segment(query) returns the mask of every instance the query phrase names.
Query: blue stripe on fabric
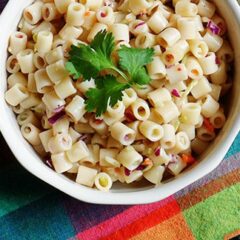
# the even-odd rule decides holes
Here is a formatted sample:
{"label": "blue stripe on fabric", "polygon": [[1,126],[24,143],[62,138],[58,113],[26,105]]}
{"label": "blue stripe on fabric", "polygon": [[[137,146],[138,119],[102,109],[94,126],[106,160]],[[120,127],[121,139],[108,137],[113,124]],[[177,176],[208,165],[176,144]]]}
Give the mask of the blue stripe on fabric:
{"label": "blue stripe on fabric", "polygon": [[229,158],[231,156],[236,154],[236,153],[240,152],[240,133],[239,133],[234,141],[225,157],[225,158]]}
{"label": "blue stripe on fabric", "polygon": [[102,205],[90,204],[75,200],[75,199],[69,197],[65,197],[65,201],[64,199],[66,209],[77,232],[80,232],[90,228],[93,226],[98,224],[109,219],[122,212],[128,209],[132,206],[126,205]]}
{"label": "blue stripe on fabric", "polygon": [[3,240],[65,240],[76,235],[76,233],[67,214],[61,199],[60,194],[53,193],[55,194],[48,195],[38,201],[36,201],[1,218],[0,219],[0,239]]}

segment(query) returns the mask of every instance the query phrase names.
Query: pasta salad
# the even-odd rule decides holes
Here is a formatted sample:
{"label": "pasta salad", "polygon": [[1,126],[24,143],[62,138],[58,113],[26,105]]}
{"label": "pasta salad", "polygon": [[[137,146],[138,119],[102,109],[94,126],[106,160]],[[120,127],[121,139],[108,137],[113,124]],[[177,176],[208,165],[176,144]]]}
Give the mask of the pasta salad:
{"label": "pasta salad", "polygon": [[188,166],[196,162],[198,157],[215,138],[218,132],[224,125],[226,119],[221,99],[231,86],[230,72],[233,59],[233,51],[227,37],[227,28],[224,20],[218,13],[215,4],[206,0],[121,0],[39,0],[26,7],[16,32],[12,33],[9,40],[9,56],[6,63],[6,67],[9,74],[7,81],[8,89],[5,94],[5,99],[16,115],[23,137],[30,143],[46,164],[58,173],[66,173],[75,179],[77,183],[107,192],[115,181],[128,184],[142,180],[158,185],[169,175],[175,176]]}

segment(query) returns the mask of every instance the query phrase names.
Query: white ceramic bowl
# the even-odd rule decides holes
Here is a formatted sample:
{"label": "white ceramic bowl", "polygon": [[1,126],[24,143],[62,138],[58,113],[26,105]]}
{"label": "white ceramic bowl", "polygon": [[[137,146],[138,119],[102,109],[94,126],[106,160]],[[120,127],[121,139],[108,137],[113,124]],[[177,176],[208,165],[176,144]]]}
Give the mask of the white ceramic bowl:
{"label": "white ceramic bowl", "polygon": [[7,49],[9,36],[16,28],[24,8],[30,4],[33,0],[10,0],[0,18],[1,33],[0,38],[0,74],[1,78],[0,91],[0,128],[4,137],[12,151],[18,160],[28,171],[49,184],[71,196],[77,199],[92,203],[105,204],[140,204],[153,202],[165,198],[204,176],[218,166],[235,138],[240,128],[240,116],[239,112],[240,106],[240,99],[239,95],[240,89],[240,49],[239,45],[240,39],[240,9],[236,0],[215,0],[216,5],[227,23],[232,44],[233,44],[235,55],[235,74],[234,85],[231,96],[229,94],[229,110],[227,122],[214,142],[201,158],[198,164],[187,170],[174,179],[163,184],[157,187],[152,186],[138,187],[131,187],[119,185],[115,186],[109,193],[102,192],[82,186],[69,179],[63,175],[56,173],[45,165],[27,142],[23,138],[21,134],[14,115],[11,110],[5,102],[4,97],[4,93],[6,90],[6,77],[7,79],[5,64],[7,56]]}

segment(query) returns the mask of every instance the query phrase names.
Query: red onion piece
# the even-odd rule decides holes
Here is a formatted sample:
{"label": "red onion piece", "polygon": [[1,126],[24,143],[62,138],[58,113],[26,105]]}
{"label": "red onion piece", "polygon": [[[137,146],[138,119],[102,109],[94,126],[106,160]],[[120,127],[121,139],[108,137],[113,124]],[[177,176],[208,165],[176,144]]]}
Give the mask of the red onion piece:
{"label": "red onion piece", "polygon": [[54,113],[58,113],[64,110],[65,106],[63,105],[61,106],[60,106],[54,109],[53,113],[54,111]]}
{"label": "red onion piece", "polygon": [[216,57],[215,61],[217,65],[220,65],[221,63],[220,59],[217,57]]}
{"label": "red onion piece", "polygon": [[107,16],[106,13],[102,12],[100,13],[102,14],[100,14],[102,18],[106,17]]}
{"label": "red onion piece", "polygon": [[134,170],[140,170],[141,171],[145,169],[146,167],[147,166],[140,165]]}
{"label": "red onion piece", "polygon": [[145,22],[142,22],[138,24],[133,28],[135,29],[145,24]]}
{"label": "red onion piece", "polygon": [[154,152],[155,156],[160,156],[161,150],[161,148],[159,147],[157,147]]}
{"label": "red onion piece", "polygon": [[219,35],[221,31],[221,30],[218,25],[217,26],[214,22],[210,21],[207,23],[207,28],[214,34]]}
{"label": "red onion piece", "polygon": [[53,125],[54,124],[61,118],[64,116],[65,116],[65,111],[63,110],[61,111],[56,113],[51,117],[48,119],[48,122]]}
{"label": "red onion piece", "polygon": [[130,176],[131,172],[129,169],[125,168],[124,171],[126,176]]}
{"label": "red onion piece", "polygon": [[176,97],[180,97],[180,95],[177,89],[173,89],[171,93],[172,95]]}

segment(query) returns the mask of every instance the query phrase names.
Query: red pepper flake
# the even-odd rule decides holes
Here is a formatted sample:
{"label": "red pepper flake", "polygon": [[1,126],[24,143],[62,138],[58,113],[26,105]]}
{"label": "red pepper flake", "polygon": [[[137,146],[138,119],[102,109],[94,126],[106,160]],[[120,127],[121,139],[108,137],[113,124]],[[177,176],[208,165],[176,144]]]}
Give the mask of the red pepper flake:
{"label": "red pepper flake", "polygon": [[126,121],[128,122],[132,122],[136,120],[136,119],[131,109],[132,108],[128,108],[126,109],[124,115],[125,113]]}
{"label": "red pepper flake", "polygon": [[183,161],[184,162],[188,164],[192,164],[197,160],[191,155],[185,154],[181,154],[183,155],[181,156]]}
{"label": "red pepper flake", "polygon": [[103,18],[107,16],[107,14],[103,12],[101,12],[100,16]]}
{"label": "red pepper flake", "polygon": [[173,89],[171,93],[172,95],[176,97],[180,97],[180,95],[177,89]]}
{"label": "red pepper flake", "polygon": [[214,132],[214,127],[211,123],[208,118],[204,118],[203,124],[206,129],[210,132]]}
{"label": "red pepper flake", "polygon": [[160,156],[161,152],[161,148],[159,147],[157,147],[154,152],[155,156],[158,156],[156,157]]}

